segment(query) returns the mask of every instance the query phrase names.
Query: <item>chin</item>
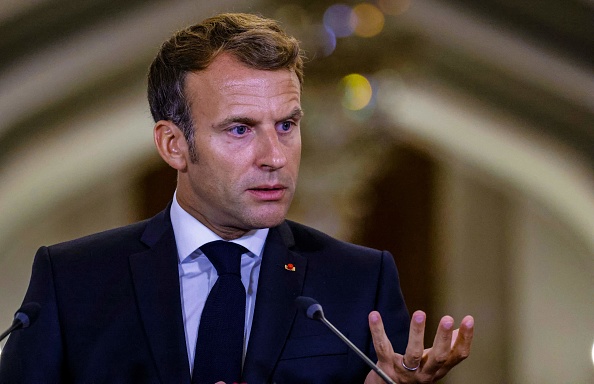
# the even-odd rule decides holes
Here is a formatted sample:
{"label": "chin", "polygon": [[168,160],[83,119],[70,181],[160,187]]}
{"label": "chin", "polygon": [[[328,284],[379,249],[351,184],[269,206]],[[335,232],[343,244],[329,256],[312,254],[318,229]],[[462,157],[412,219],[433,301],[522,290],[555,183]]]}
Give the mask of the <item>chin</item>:
{"label": "chin", "polygon": [[260,214],[253,214],[250,221],[253,228],[269,228],[277,226],[281,224],[285,219],[287,211],[283,210],[282,212],[278,212],[270,213],[264,215]]}
{"label": "chin", "polygon": [[252,227],[258,229],[275,227],[279,225],[285,220],[284,215],[282,218],[273,220],[258,220],[252,223]]}

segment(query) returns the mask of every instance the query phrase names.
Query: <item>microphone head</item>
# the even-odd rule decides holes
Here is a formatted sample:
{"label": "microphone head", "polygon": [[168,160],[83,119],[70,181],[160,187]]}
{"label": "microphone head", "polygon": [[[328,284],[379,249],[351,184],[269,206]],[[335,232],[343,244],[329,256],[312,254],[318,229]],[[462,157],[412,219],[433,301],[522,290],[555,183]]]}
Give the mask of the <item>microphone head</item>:
{"label": "microphone head", "polygon": [[322,307],[315,299],[308,297],[300,296],[295,299],[295,303],[299,308],[303,310],[307,317],[311,319],[318,320],[324,318],[324,315]]}
{"label": "microphone head", "polygon": [[19,320],[22,324],[22,328],[27,328],[37,320],[41,307],[39,303],[35,302],[30,302],[25,304],[19,309],[15,315],[15,320]]}

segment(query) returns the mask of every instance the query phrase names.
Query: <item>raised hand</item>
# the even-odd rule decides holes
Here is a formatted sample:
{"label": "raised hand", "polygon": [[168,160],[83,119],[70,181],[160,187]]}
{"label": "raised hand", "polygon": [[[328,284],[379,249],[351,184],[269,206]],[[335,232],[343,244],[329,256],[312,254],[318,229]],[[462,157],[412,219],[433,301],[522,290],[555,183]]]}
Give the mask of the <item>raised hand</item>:
{"label": "raised hand", "polygon": [[[405,354],[401,355],[394,352],[391,344],[384,330],[383,322],[379,313],[374,311],[369,314],[369,323],[374,345],[378,358],[378,366],[398,384],[425,383],[433,383],[443,377],[455,366],[469,356],[474,329],[474,320],[471,315],[464,318],[459,329],[454,330],[454,319],[449,316],[444,316],[440,321],[432,348],[425,349],[423,344],[426,316],[423,311],[416,311],[412,317],[408,343]],[[382,384],[383,380],[372,370],[366,378],[365,384]]]}

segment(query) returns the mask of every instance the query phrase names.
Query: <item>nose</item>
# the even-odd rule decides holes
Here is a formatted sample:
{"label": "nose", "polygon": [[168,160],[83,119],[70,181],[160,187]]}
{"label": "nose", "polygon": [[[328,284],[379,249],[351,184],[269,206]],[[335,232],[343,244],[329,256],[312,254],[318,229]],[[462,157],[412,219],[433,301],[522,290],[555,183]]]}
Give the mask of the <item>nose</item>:
{"label": "nose", "polygon": [[270,129],[263,130],[259,136],[258,157],[257,163],[259,168],[270,170],[275,170],[284,167],[287,163],[286,149],[287,149],[280,139],[276,129],[273,127]]}

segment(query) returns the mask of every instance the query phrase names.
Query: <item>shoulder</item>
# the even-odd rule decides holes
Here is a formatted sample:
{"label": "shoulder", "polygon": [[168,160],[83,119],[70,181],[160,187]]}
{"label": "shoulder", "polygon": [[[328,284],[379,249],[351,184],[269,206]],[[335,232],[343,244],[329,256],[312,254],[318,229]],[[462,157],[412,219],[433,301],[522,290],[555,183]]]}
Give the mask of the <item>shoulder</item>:
{"label": "shoulder", "polygon": [[173,237],[169,215],[169,206],[168,208],[149,219],[120,227],[111,229],[47,247],[41,247],[47,250],[49,254],[56,255],[67,259],[88,258],[88,256],[99,255],[105,256],[110,255],[129,254],[139,252],[147,249],[151,247],[166,233],[170,232]]}
{"label": "shoulder", "polygon": [[47,253],[53,261],[60,261],[69,262],[102,258],[110,258],[110,256],[139,252],[148,248],[141,240],[142,236],[146,229],[148,220],[143,221],[121,227],[111,229],[72,240],[52,245],[41,249]]}
{"label": "shoulder", "polygon": [[288,220],[285,221],[290,229],[294,240],[294,249],[299,252],[318,254],[324,254],[329,253],[343,257],[379,258],[387,252],[367,247],[354,244],[344,241],[335,238],[318,230],[308,226]]}

